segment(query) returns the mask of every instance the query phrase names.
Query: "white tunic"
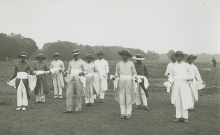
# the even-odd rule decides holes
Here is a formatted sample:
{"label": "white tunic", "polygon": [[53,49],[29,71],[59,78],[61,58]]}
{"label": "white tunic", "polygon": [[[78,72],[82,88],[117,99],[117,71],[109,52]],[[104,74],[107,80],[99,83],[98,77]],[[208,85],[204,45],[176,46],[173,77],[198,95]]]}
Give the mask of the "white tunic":
{"label": "white tunic", "polygon": [[180,91],[180,93],[182,102],[184,109],[188,109],[193,107],[194,103],[192,96],[192,94],[191,90],[189,86],[188,80],[191,80],[192,78],[192,71],[189,64],[182,61],[183,62],[176,62],[172,70],[171,71],[170,78],[173,78],[168,80],[173,80],[173,86],[171,98],[171,103],[175,105],[176,105],[177,96]]}
{"label": "white tunic", "polygon": [[205,85],[203,87],[206,85],[202,84],[203,82],[202,78],[201,77],[197,67],[192,63],[191,65],[190,63],[190,67],[192,71],[192,75],[193,81],[190,81],[190,86],[193,93],[193,99],[196,101],[198,101],[198,94],[199,86],[197,85],[201,84],[199,85]]}
{"label": "white tunic", "polygon": [[167,65],[166,73],[165,71],[165,76],[166,76],[170,75],[171,69],[174,67],[175,63],[171,62]]}
{"label": "white tunic", "polygon": [[100,75],[101,85],[100,91],[104,91],[108,90],[107,77],[108,72],[109,74],[109,68],[108,63],[105,59],[101,59],[101,60],[98,59],[94,61],[95,67],[98,71],[99,75]]}

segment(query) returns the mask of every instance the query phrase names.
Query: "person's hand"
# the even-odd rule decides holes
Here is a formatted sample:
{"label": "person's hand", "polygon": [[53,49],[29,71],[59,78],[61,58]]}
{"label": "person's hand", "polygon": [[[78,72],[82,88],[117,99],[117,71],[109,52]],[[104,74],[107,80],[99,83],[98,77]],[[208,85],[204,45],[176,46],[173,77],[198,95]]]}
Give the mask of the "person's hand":
{"label": "person's hand", "polygon": [[202,84],[207,84],[204,82],[202,82]]}
{"label": "person's hand", "polygon": [[59,71],[61,74],[62,70],[62,69],[60,69]]}
{"label": "person's hand", "polygon": [[83,72],[81,72],[78,74],[79,76],[83,75]]}
{"label": "person's hand", "polygon": [[12,80],[10,79],[6,81],[8,82],[6,83],[8,83]]}

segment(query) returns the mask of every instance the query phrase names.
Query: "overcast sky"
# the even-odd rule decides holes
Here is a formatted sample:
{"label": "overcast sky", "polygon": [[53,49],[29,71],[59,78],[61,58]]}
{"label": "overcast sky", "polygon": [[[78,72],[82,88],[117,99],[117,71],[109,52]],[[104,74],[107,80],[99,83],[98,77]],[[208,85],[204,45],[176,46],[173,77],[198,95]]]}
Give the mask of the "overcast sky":
{"label": "overcast sky", "polygon": [[0,0],[0,33],[21,33],[24,37],[29,37],[36,41],[37,45],[41,48],[45,43],[52,42],[56,42],[57,40],[75,42],[85,45],[104,45],[109,46],[114,45],[140,49],[145,51],[150,50],[160,53],[166,53],[170,50],[181,50],[187,53],[192,53],[196,54],[204,52],[213,54],[220,53],[220,0]]}

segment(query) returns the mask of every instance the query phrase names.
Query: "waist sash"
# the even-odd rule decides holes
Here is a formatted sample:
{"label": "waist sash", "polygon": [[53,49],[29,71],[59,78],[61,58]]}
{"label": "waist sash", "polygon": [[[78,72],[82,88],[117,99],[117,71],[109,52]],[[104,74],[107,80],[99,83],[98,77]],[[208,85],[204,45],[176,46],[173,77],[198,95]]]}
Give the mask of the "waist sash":
{"label": "waist sash", "polygon": [[21,79],[28,79],[28,74],[25,72],[19,72],[18,71],[17,76],[16,78]]}

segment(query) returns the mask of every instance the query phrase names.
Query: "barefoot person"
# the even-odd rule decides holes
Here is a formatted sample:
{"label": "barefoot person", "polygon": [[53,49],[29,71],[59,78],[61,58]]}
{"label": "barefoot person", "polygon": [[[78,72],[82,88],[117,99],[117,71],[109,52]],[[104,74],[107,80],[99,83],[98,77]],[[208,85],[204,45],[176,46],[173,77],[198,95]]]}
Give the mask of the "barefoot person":
{"label": "barefoot person", "polygon": [[123,50],[120,52],[117,53],[122,57],[122,61],[118,62],[116,66],[116,71],[115,76],[120,79],[118,81],[118,86],[116,90],[115,96],[115,100],[120,104],[121,115],[121,119],[129,119],[131,118],[132,108],[132,104],[136,103],[135,102],[135,93],[134,95],[135,78],[137,75],[133,62],[129,61],[128,58],[132,57],[132,56],[128,50]]}
{"label": "barefoot person", "polygon": [[105,95],[105,91],[109,90],[108,89],[107,78],[109,72],[109,68],[108,63],[104,58],[103,60],[104,53],[101,51],[100,51],[96,54],[98,57],[98,59],[94,61],[95,66],[99,73],[100,79],[100,93],[99,100],[100,98],[100,103],[104,103],[103,102]]}
{"label": "barefoot person", "polygon": [[59,53],[54,53],[53,58],[54,56],[54,60],[51,63],[50,68],[52,72],[52,76],[54,91],[54,97],[52,98],[62,98],[62,88],[64,88],[64,82],[63,75],[62,71],[63,73],[65,69],[64,63],[59,59],[60,55]]}
{"label": "barefoot person", "polygon": [[15,78],[16,78],[16,83],[15,81],[17,92],[17,111],[20,110],[26,110],[26,108],[28,105],[28,99],[30,99],[30,96],[28,92],[28,72],[33,75],[34,73],[30,64],[26,62],[26,60],[28,57],[26,52],[21,52],[21,53],[18,57],[20,60],[15,66],[13,73],[10,79],[8,80],[10,81]]}
{"label": "barefoot person", "polygon": [[[194,101],[198,101],[198,90],[199,90],[205,87],[205,83],[204,83],[198,70],[197,65],[196,67],[193,63],[197,58],[197,56],[193,55],[189,55],[187,59],[189,64],[190,64],[190,67],[192,71],[192,76],[193,80],[191,81],[190,82],[190,86],[193,94],[192,94]],[[188,110],[192,110],[195,108],[193,107],[190,109]]]}
{"label": "barefoot person", "polygon": [[75,112],[79,114],[82,108],[82,96],[84,96],[84,92],[82,80],[81,76],[85,76],[84,75],[87,71],[86,65],[84,61],[79,58],[79,57],[80,54],[79,49],[73,50],[72,54],[73,56],[73,60],[70,61],[69,64],[68,70],[66,71],[65,76],[68,74],[67,79],[68,84],[66,96],[66,111],[63,112],[66,113],[71,113],[73,109],[73,96],[76,95],[76,103]]}
{"label": "barefoot person", "polygon": [[185,122],[189,122],[188,119],[188,109],[192,108],[194,103],[193,99],[192,98],[192,93],[188,82],[192,80],[192,72],[189,64],[184,62],[183,61],[184,57],[184,53],[180,51],[176,51],[175,55],[177,62],[176,62],[174,67],[171,70],[169,79],[173,84],[171,99],[171,103],[175,105],[176,109],[176,118],[175,122],[179,122],[183,120]]}
{"label": "barefoot person", "polygon": [[140,109],[141,107],[142,102],[145,110],[150,110],[150,108],[148,106],[147,99],[148,95],[148,91],[147,89],[149,85],[148,80],[149,77],[146,65],[142,63],[142,60],[146,59],[140,54],[135,54],[137,55],[132,58],[137,61],[134,64],[137,74],[137,78],[141,81],[137,81],[138,86],[135,92],[136,96],[136,109]]}
{"label": "barefoot person", "polygon": [[49,69],[45,62],[43,62],[46,58],[43,54],[39,54],[35,59],[39,61],[38,62],[34,64],[34,69],[37,77],[37,81],[36,86],[34,90],[36,97],[36,103],[45,103],[46,99],[45,98],[45,94],[46,96],[49,92],[49,90],[47,84],[46,78],[45,71],[49,71]]}
{"label": "barefoot person", "polygon": [[98,72],[96,68],[95,67],[94,63],[92,62],[93,56],[91,54],[87,54],[86,56],[86,60],[87,60],[86,66],[88,70],[87,74],[86,75],[86,81],[85,98],[85,102],[87,106],[94,106],[94,94],[99,95],[99,90],[100,84]]}

